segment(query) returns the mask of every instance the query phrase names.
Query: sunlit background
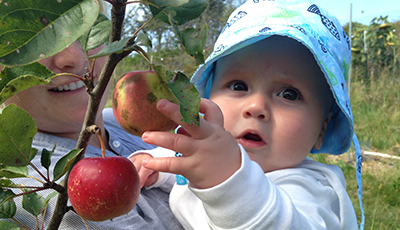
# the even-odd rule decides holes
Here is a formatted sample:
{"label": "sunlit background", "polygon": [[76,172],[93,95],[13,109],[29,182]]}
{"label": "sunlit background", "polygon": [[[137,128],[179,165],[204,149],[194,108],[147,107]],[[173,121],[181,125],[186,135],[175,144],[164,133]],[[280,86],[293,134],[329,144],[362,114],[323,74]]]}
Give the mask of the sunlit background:
{"label": "sunlit background", "polygon": [[352,21],[361,23],[367,25],[369,25],[371,21],[374,17],[387,16],[389,22],[400,21],[400,0],[378,0],[380,1],[372,0],[314,0],[315,3],[319,5],[331,14],[336,16],[343,26],[350,21],[350,4],[352,4]]}

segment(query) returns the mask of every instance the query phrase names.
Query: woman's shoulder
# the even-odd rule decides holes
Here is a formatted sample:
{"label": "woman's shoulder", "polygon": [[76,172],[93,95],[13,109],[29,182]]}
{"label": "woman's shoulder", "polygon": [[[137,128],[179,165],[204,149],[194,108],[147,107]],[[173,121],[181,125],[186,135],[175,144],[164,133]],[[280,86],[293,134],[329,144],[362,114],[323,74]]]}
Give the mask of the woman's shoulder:
{"label": "woman's shoulder", "polygon": [[106,108],[103,110],[103,114],[104,126],[108,133],[109,144],[113,151],[123,156],[128,156],[132,153],[138,150],[151,149],[155,148],[155,146],[146,143],[142,141],[141,137],[136,136],[129,133],[125,131],[120,127],[115,118],[113,112],[112,108]]}
{"label": "woman's shoulder", "polygon": [[117,123],[116,119],[115,118],[113,113],[113,109],[111,108],[106,108],[104,109],[103,109],[102,113],[104,122],[107,123]]}
{"label": "woman's shoulder", "polygon": [[69,152],[71,149],[75,149],[77,141],[68,138],[60,137],[54,135],[38,132],[37,132],[34,137],[32,144],[32,147],[40,151],[44,149],[51,151],[54,147],[55,146],[57,147],[55,153],[60,152],[61,155],[65,154],[65,152]]}

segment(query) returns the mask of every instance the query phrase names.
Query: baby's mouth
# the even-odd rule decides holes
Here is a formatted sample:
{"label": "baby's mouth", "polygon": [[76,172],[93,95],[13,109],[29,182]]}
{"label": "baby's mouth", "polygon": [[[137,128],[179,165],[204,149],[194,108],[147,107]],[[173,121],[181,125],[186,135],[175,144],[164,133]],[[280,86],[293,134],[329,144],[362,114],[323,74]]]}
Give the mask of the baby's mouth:
{"label": "baby's mouth", "polygon": [[243,139],[254,141],[262,141],[262,140],[259,135],[251,133],[249,133],[245,135],[244,134]]}
{"label": "baby's mouth", "polygon": [[50,89],[50,91],[56,92],[71,91],[79,89],[83,87],[84,85],[82,81],[78,81],[76,82],[72,82],[68,84],[61,85],[57,87],[53,88]]}
{"label": "baby's mouth", "polygon": [[255,148],[260,148],[266,145],[266,143],[263,138],[258,134],[253,132],[250,132],[246,133],[237,139],[238,143],[242,145],[243,147],[248,148],[252,148],[257,149]]}

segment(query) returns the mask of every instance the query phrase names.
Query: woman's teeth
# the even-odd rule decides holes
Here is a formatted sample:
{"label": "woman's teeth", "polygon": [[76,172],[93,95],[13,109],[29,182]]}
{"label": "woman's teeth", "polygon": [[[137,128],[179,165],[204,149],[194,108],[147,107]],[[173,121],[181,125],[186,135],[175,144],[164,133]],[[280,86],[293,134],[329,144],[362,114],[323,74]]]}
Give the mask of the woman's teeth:
{"label": "woman's teeth", "polygon": [[79,82],[70,82],[72,83],[62,85],[55,88],[50,89],[53,91],[59,92],[64,91],[70,91],[82,88],[84,85],[82,81],[77,81]]}

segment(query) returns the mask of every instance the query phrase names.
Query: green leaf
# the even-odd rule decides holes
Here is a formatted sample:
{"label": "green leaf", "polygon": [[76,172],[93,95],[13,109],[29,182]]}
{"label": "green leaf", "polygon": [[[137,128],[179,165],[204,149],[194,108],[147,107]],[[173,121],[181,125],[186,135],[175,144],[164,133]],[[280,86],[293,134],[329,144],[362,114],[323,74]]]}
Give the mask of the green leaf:
{"label": "green leaf", "polygon": [[[181,25],[187,22],[200,16],[204,11],[208,5],[208,2],[205,0],[188,0],[190,1],[179,0],[171,1],[163,0],[148,1],[153,2],[159,7],[150,6],[151,11],[153,15],[165,23],[170,24],[170,20],[169,17],[172,17],[172,21],[177,25]],[[163,10],[162,12],[160,8]]]}
{"label": "green leaf", "polygon": [[49,170],[49,167],[51,163],[51,157],[54,152],[55,148],[56,148],[56,144],[55,144],[52,150],[53,151],[48,151],[47,149],[43,148],[41,155],[41,165],[48,170]]}
{"label": "green leaf", "polygon": [[6,99],[19,92],[29,88],[36,85],[48,84],[52,78],[57,77],[54,73],[50,71],[43,65],[37,62],[28,65],[10,68],[5,68],[1,71],[0,76],[0,103],[3,103]]}
{"label": "green leaf", "polygon": [[8,190],[0,189],[0,218],[12,218],[15,214],[17,209],[15,203],[12,199],[15,195],[11,190]]}
{"label": "green leaf", "polygon": [[72,150],[66,155],[61,158],[56,164],[54,168],[54,181],[56,181],[60,178],[66,173],[73,161],[83,149],[76,149]]}
{"label": "green leaf", "polygon": [[9,221],[3,221],[5,220],[1,221],[0,222],[0,229],[7,230],[20,230],[21,228],[20,229],[18,225],[14,223]]}
{"label": "green leaf", "polygon": [[168,87],[175,96],[180,102],[180,112],[182,116],[181,120],[189,124],[194,124],[198,126],[200,125],[199,120],[199,114],[200,94],[194,86],[189,80],[186,75],[181,72],[173,73],[175,72],[167,71],[166,72],[165,67],[160,65],[161,66],[153,66],[154,70],[158,73],[162,80],[166,83]]}
{"label": "green leaf", "polygon": [[178,31],[180,30],[175,26],[173,26],[174,30],[178,37],[183,47],[184,47],[188,54],[195,58],[198,64],[203,64],[204,62],[204,58],[203,51],[205,47],[208,32],[207,25],[204,25],[200,32],[198,34],[194,28],[188,28],[182,31]]}
{"label": "green leaf", "polygon": [[[46,203],[43,197],[39,195],[35,192],[31,192],[33,193],[24,194],[23,196],[22,205],[23,209],[24,209],[36,217],[40,214],[41,214],[44,209],[46,205]],[[28,192],[31,190],[27,189],[24,189],[24,192]]]}
{"label": "green leaf", "polygon": [[28,165],[37,153],[37,149],[31,147],[34,135],[37,133],[37,130],[35,122],[29,115],[26,111],[18,107],[14,104],[11,104],[5,107],[0,115],[0,161],[3,165],[10,166],[14,166],[19,167]]}
{"label": "green leaf", "polygon": [[14,184],[11,180],[5,179],[0,179],[0,188],[11,188],[20,187],[20,185],[18,185]]}
{"label": "green leaf", "polygon": [[0,166],[0,178],[17,178],[26,177],[29,175],[27,166],[19,167],[4,166]]}
{"label": "green leaf", "polygon": [[99,10],[99,4],[97,0],[64,0],[60,1],[52,0],[37,0],[33,1],[27,0],[9,0],[1,2],[0,7],[0,65],[10,66],[23,65],[28,64],[40,59],[51,56],[63,50],[79,38],[82,34],[86,32],[96,20]]}
{"label": "green leaf", "polygon": [[143,33],[139,33],[135,41],[135,44],[138,45],[144,46],[152,48],[152,43],[148,36],[147,35]]}
{"label": "green leaf", "polygon": [[92,27],[84,34],[78,39],[84,51],[88,51],[89,50],[94,49],[106,43],[109,39],[110,34],[111,30],[111,21],[104,15],[100,13],[96,21]]}
{"label": "green leaf", "polygon": [[134,50],[135,48],[132,46],[125,47],[127,43],[130,38],[124,38],[124,39],[117,41],[113,42],[105,47],[99,52],[96,54],[89,57],[90,58],[97,58],[110,55],[110,54],[115,53],[121,53],[124,51],[130,50]]}
{"label": "green leaf", "polygon": [[54,191],[48,195],[45,199],[45,200],[46,206],[52,198],[56,197],[59,193],[60,192]]}
{"label": "green leaf", "polygon": [[12,181],[8,179],[0,179],[0,188],[22,188],[26,186],[22,184],[16,184]]}

